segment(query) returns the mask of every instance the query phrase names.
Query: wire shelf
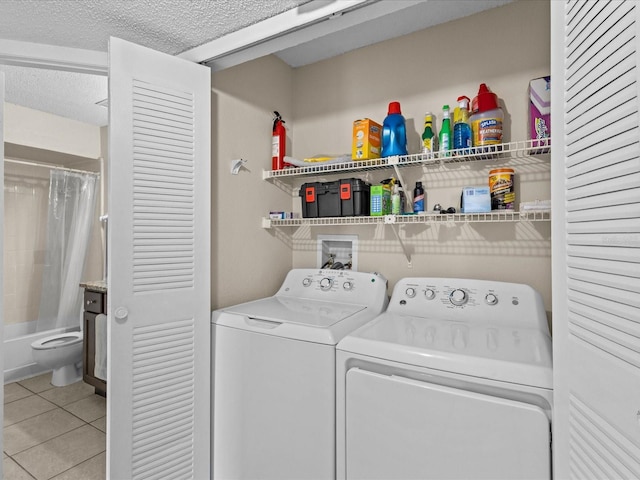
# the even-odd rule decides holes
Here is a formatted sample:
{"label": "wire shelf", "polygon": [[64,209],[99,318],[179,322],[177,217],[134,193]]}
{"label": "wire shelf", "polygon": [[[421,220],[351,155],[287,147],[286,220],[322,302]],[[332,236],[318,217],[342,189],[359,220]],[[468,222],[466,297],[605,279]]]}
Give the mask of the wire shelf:
{"label": "wire shelf", "polygon": [[288,219],[275,219],[263,218],[263,228],[282,227],[350,225],[367,225],[390,224],[394,225],[415,224],[425,224],[429,225],[442,224],[484,223],[489,222],[493,223],[550,221],[551,217],[550,211],[528,211],[524,212],[502,211],[495,211],[484,213],[452,214],[392,215],[381,216],[308,218]]}
{"label": "wire shelf", "polygon": [[263,170],[263,180],[280,179],[286,177],[294,177],[333,174],[348,172],[360,172],[398,167],[403,167],[421,165],[429,165],[497,160],[503,158],[520,158],[551,153],[551,138],[513,142],[483,147],[474,147],[470,149],[464,149],[452,150],[446,153],[416,154],[388,157],[362,161],[358,160],[329,164],[318,164],[302,167],[293,167],[280,170]]}

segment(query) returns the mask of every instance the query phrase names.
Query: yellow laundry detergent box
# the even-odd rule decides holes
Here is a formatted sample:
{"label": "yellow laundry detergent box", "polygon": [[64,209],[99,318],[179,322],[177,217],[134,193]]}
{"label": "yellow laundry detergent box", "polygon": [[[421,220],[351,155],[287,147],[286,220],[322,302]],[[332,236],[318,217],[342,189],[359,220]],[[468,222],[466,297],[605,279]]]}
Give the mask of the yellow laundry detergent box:
{"label": "yellow laundry detergent box", "polygon": [[353,125],[352,156],[352,160],[366,160],[380,158],[381,148],[381,133],[382,129],[381,125],[368,118],[355,120]]}

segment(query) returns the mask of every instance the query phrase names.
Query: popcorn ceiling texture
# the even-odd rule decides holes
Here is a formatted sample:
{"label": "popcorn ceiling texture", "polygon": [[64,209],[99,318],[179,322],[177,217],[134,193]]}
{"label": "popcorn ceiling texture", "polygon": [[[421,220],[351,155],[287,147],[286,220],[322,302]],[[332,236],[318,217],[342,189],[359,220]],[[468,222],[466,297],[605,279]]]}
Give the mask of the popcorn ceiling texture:
{"label": "popcorn ceiling texture", "polygon": [[308,2],[308,0],[154,0],[150,1],[134,0],[0,0],[0,38],[103,51],[107,51],[108,36],[114,36],[170,54],[175,55]]}
{"label": "popcorn ceiling texture", "polygon": [[[173,55],[177,54],[308,2],[307,0],[47,0],[0,0],[0,38],[107,52],[109,36],[114,36]],[[6,102],[15,104],[95,125],[104,126],[108,121],[108,110],[94,104],[107,98],[107,78],[69,72],[0,65],[0,72],[4,72],[6,80]]]}
{"label": "popcorn ceiling texture", "polygon": [[5,73],[5,98],[7,102],[37,110],[76,120],[93,125],[104,126],[108,124],[108,109],[95,104],[107,98],[108,94],[108,80],[106,76],[100,76],[53,70],[38,69],[32,68],[0,65],[0,71]]}

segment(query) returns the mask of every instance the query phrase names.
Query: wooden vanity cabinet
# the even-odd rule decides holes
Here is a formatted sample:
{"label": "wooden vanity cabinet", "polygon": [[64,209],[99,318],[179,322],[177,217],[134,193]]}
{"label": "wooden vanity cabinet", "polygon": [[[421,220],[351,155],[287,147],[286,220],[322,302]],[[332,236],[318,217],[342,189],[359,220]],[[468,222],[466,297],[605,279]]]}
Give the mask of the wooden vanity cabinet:
{"label": "wooden vanity cabinet", "polygon": [[107,292],[95,291],[86,288],[84,294],[84,309],[83,320],[84,324],[83,361],[83,381],[95,387],[95,393],[106,397],[107,386],[105,381],[94,376],[95,358],[95,320],[98,314],[106,314],[107,302]]}

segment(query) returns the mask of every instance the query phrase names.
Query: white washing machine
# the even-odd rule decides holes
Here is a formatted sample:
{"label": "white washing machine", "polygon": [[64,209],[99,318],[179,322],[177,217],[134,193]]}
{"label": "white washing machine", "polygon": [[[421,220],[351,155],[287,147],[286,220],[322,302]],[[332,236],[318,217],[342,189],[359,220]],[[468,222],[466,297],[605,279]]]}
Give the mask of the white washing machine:
{"label": "white washing machine", "polygon": [[529,286],[488,281],[438,278],[405,278],[396,284],[387,311],[343,339],[337,346],[337,479],[507,479],[551,479],[552,355],[549,331],[541,296]]}
{"label": "white washing machine", "polygon": [[335,345],[347,334],[379,315],[387,306],[387,281],[382,275],[348,271],[307,269],[291,270],[275,296],[215,311],[212,315],[212,370],[213,374],[212,469],[214,479],[297,479],[335,479]]}

